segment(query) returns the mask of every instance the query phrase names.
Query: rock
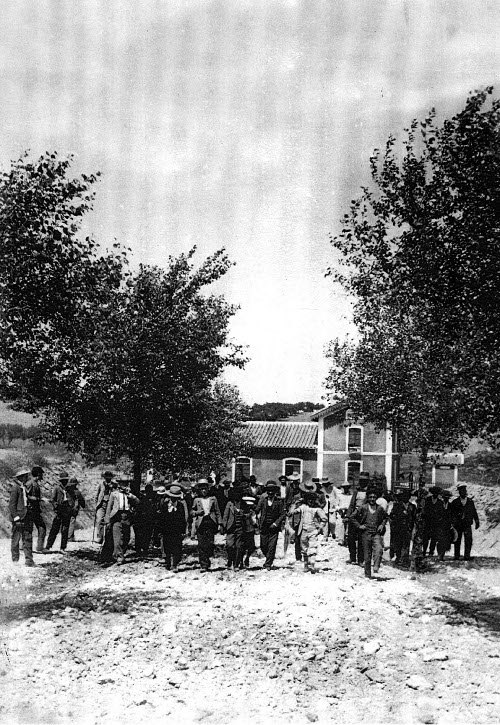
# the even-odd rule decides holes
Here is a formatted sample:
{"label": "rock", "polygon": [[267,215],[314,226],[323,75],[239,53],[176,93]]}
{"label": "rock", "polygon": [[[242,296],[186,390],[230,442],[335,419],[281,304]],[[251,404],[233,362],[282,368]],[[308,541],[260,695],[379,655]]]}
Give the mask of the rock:
{"label": "rock", "polygon": [[448,654],[443,651],[435,651],[427,653],[423,658],[424,663],[425,662],[440,661],[444,661],[448,660]]}
{"label": "rock", "polygon": [[270,679],[274,679],[278,678],[278,671],[275,669],[273,669],[269,671],[268,675]]}
{"label": "rock", "polygon": [[410,677],[406,682],[406,685],[412,689],[419,690],[432,690],[435,686],[423,677],[423,676],[415,674]]}
{"label": "rock", "polygon": [[367,642],[363,645],[363,649],[365,653],[369,655],[373,655],[374,654],[380,650],[380,643],[376,640],[372,640],[368,642]]}
{"label": "rock", "polygon": [[302,658],[307,661],[311,661],[315,659],[316,657],[316,652],[312,650],[308,650],[310,651],[306,651],[303,655]]}
{"label": "rock", "polygon": [[380,683],[385,683],[385,679],[383,675],[376,669],[372,668],[367,670],[364,673],[370,681]]}
{"label": "rock", "polygon": [[317,714],[312,712],[307,712],[306,715],[307,719],[311,722],[315,722],[319,719]]}

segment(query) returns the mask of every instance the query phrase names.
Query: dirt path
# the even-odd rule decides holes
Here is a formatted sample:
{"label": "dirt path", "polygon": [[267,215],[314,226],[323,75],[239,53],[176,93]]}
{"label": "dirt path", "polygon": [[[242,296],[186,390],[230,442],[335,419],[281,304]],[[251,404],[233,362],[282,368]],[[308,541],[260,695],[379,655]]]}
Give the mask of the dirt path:
{"label": "dirt path", "polygon": [[[95,564],[96,547],[88,543],[77,543],[67,556],[37,556],[40,566],[32,570],[7,564],[2,573],[3,642],[0,654],[0,722],[76,722],[261,723],[354,722],[497,723],[500,710],[499,653],[499,572],[497,560],[473,562],[470,567],[432,564],[428,574],[412,581],[406,573],[385,565],[377,579],[366,580],[361,569],[345,564],[346,550],[332,541],[322,545],[321,572],[313,577],[294,564],[292,552],[271,572],[263,571],[257,557],[250,572],[226,572],[221,555],[215,561],[215,571],[203,575],[196,567],[195,549],[191,545],[181,573],[174,575],[157,566],[155,560],[102,569]],[[8,542],[1,541],[2,562],[8,561]],[[478,573],[488,570],[488,578],[477,586]]]}

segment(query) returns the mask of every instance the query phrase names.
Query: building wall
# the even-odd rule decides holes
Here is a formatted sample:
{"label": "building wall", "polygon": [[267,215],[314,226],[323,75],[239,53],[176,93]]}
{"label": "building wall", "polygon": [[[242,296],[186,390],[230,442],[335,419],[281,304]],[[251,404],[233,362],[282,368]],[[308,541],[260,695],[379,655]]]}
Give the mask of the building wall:
{"label": "building wall", "polygon": [[363,439],[363,452],[385,452],[386,446],[386,431],[382,430],[377,432],[372,424],[366,424],[363,428],[364,434]]}
{"label": "building wall", "polygon": [[312,477],[316,477],[317,462],[316,451],[283,450],[267,449],[254,451],[249,457],[252,459],[252,474],[256,476],[258,482],[262,484],[269,480],[276,480],[283,474],[283,460],[288,458],[301,459],[303,462],[302,468],[303,476],[302,481],[310,481]]}

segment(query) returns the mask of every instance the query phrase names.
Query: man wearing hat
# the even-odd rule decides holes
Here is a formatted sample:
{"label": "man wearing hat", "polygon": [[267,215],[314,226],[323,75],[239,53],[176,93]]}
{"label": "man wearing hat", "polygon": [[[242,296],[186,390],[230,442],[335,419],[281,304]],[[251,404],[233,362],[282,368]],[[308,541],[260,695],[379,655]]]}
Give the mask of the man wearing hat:
{"label": "man wearing hat", "polygon": [[160,489],[165,487],[159,487],[155,495],[153,484],[148,482],[139,497],[139,501],[133,526],[135,535],[135,551],[138,556],[147,556],[152,538],[158,512],[158,493]]}
{"label": "man wearing hat", "polygon": [[371,578],[372,557],[373,555],[373,569],[374,573],[378,573],[383,554],[383,534],[387,518],[387,514],[382,507],[376,504],[377,496],[376,490],[372,489],[367,493],[366,502],[355,513],[352,517],[351,521],[358,529],[362,536],[364,560],[364,569],[365,577]]}
{"label": "man wearing hat", "polygon": [[162,538],[162,543],[166,569],[174,572],[178,572],[178,566],[182,557],[182,543],[188,527],[188,519],[182,490],[180,486],[172,484],[165,492],[161,499],[159,507],[159,527]]}
{"label": "man wearing hat", "polygon": [[123,478],[118,480],[118,488],[111,492],[107,507],[105,518],[106,530],[105,541],[101,553],[101,561],[106,562],[114,561],[118,564],[125,564],[125,556],[129,542],[133,509],[138,505],[139,501],[137,497],[131,494],[129,489],[130,479]]}
{"label": "man wearing hat", "polygon": [[258,503],[256,511],[260,530],[260,547],[262,552],[266,557],[264,568],[270,570],[274,562],[279,533],[286,516],[286,511],[283,499],[279,498],[279,486],[275,481],[269,480],[266,484],[265,491]]}
{"label": "man wearing hat", "polygon": [[349,507],[352,495],[351,484],[346,481],[341,486],[334,489],[334,498],[335,514],[337,521],[340,525],[340,530],[343,534],[338,536],[338,543],[342,546],[347,546],[347,538],[348,526],[347,511]]}
{"label": "man wearing hat", "polygon": [[450,505],[451,491],[446,489],[441,491],[440,497],[442,501],[442,506],[439,519],[438,518],[436,529],[436,546],[439,561],[444,561],[444,555],[450,548],[456,532],[453,527],[452,516]]}
{"label": "man wearing hat", "polygon": [[95,526],[97,530],[96,537],[97,543],[102,544],[104,540],[105,527],[104,520],[109,499],[111,492],[114,487],[113,481],[114,475],[111,471],[107,470],[102,475],[103,481],[100,482],[98,487],[95,502],[95,507],[96,511],[95,518]]}
{"label": "man wearing hat", "polygon": [[348,520],[348,543],[350,559],[348,563],[362,565],[364,559],[362,537],[360,530],[352,522],[352,518],[360,509],[366,500],[366,489],[369,482],[369,472],[362,472],[359,474],[358,487],[354,488],[346,516]]}
{"label": "man wearing hat", "polygon": [[479,519],[475,505],[473,501],[467,494],[467,489],[466,485],[462,484],[457,487],[459,496],[451,502],[450,507],[453,523],[457,533],[457,538],[454,544],[454,559],[458,560],[460,556],[461,541],[463,535],[464,541],[464,560],[470,560],[471,549],[473,541],[472,530],[472,525],[474,522],[476,530],[479,528]]}
{"label": "man wearing hat", "polygon": [[67,471],[64,470],[59,473],[59,481],[53,488],[51,497],[51,501],[55,514],[48,537],[45,552],[49,552],[60,530],[61,532],[60,552],[64,553],[67,547],[71,514],[70,503],[66,489],[70,477]]}
{"label": "man wearing hat", "polygon": [[433,556],[435,551],[436,543],[437,525],[442,513],[442,501],[439,497],[442,489],[437,486],[432,486],[429,490],[429,494],[425,500],[423,513],[424,521],[423,548],[423,557],[427,557],[427,550],[429,546],[429,556]]}
{"label": "man wearing hat", "polygon": [[409,566],[410,562],[409,556],[411,539],[416,516],[416,507],[409,502],[409,490],[396,489],[395,494],[395,501],[390,514],[391,540],[391,551],[394,551],[396,565],[400,564],[405,567]]}
{"label": "man wearing hat", "polygon": [[226,534],[227,566],[228,570],[234,567],[234,569],[240,568],[242,559],[243,538],[244,528],[243,505],[242,503],[243,491],[238,487],[234,487],[229,490],[229,501],[225,509],[222,522],[222,533]]}
{"label": "man wearing hat", "polygon": [[33,558],[32,541],[33,520],[29,514],[28,499],[26,487],[30,473],[28,468],[22,468],[15,473],[13,485],[10,492],[9,503],[9,511],[12,524],[11,551],[12,561],[19,562],[19,550],[20,540],[22,539],[25,561],[25,565],[31,567],[35,566]]}
{"label": "man wearing hat", "polygon": [[42,466],[34,466],[31,471],[31,479],[27,481],[25,486],[28,500],[28,512],[37,530],[37,545],[36,550],[39,554],[43,552],[46,532],[46,526],[41,513],[41,484],[44,473]]}
{"label": "man wearing hat", "polygon": [[207,478],[200,478],[197,485],[198,494],[193,503],[193,529],[198,541],[199,562],[201,571],[209,571],[211,564],[211,558],[214,552],[214,541],[215,535],[222,523],[222,519],[216,497],[209,495],[209,483]]}
{"label": "man wearing hat", "polygon": [[66,490],[67,493],[71,511],[71,515],[68,534],[68,542],[74,542],[75,540],[74,534],[76,526],[76,520],[80,509],[84,509],[86,505],[85,499],[78,486],[78,480],[74,477],[69,480]]}

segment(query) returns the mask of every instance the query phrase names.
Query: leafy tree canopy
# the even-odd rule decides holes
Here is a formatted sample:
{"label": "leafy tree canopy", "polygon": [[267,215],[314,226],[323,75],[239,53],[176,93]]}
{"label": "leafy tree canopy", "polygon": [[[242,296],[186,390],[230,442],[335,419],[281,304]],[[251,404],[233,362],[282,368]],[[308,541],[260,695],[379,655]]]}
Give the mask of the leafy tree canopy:
{"label": "leafy tree canopy", "polygon": [[343,264],[342,269],[328,271],[354,297],[354,319],[360,337],[355,341],[334,341],[328,350],[332,365],[327,384],[334,397],[346,397],[358,414],[382,426],[386,421],[402,429],[406,448],[416,447],[422,451],[464,445],[470,435],[494,436],[500,425],[500,414],[497,378],[499,364],[500,302],[496,292],[500,270],[500,101],[490,99],[492,87],[470,95],[462,112],[438,125],[434,110],[421,122],[413,121],[401,146],[390,136],[383,152],[376,150],[371,160],[372,188],[364,188],[361,196],[352,202],[339,234],[331,240]]}
{"label": "leafy tree canopy", "polygon": [[103,452],[116,457],[125,453],[133,459],[136,485],[144,468],[183,468],[221,465],[242,443],[234,432],[241,417],[241,404],[236,391],[217,381],[226,365],[244,365],[243,349],[228,339],[228,324],[236,309],[206,289],[229,270],[231,263],[222,249],[194,268],[194,251],[169,259],[166,269],[143,266],[134,274],[128,270],[126,253],[117,246],[112,253],[101,254],[92,238],[79,239],[79,221],[92,204],[92,186],[97,176],[68,179],[70,161],[49,153],[32,165],[25,156],[0,178],[0,396],[20,409],[43,415],[46,434],[89,456]]}
{"label": "leafy tree canopy", "polygon": [[247,420],[267,420],[272,421],[282,419],[302,413],[308,413],[322,408],[322,404],[316,404],[311,402],[285,403],[270,402],[262,404],[255,403],[251,407],[247,409],[245,416]]}

